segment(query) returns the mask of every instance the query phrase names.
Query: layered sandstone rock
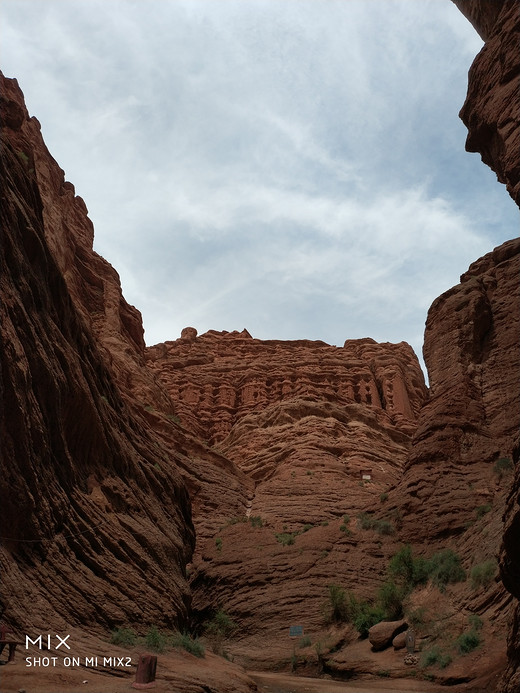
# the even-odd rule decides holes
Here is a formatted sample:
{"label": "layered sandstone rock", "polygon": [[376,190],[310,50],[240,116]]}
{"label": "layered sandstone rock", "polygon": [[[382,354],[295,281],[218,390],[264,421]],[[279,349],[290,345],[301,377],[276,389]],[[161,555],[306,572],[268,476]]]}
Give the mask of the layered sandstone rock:
{"label": "layered sandstone rock", "polygon": [[506,243],[474,263],[461,278],[461,283],[436,299],[429,311],[426,325],[424,355],[430,377],[430,399],[421,412],[401,488],[406,497],[403,507],[403,536],[417,543],[460,535],[474,519],[476,507],[500,502],[507,489],[496,466],[499,460],[511,458],[513,444],[520,422],[519,400],[520,386],[517,376],[520,366],[520,322],[518,312],[519,299],[520,243],[518,239]]}
{"label": "layered sandstone rock", "polygon": [[496,2],[469,0],[459,0],[457,4],[470,19],[486,42],[483,48],[476,58],[469,71],[468,94],[460,115],[468,129],[466,148],[468,152],[480,152],[483,161],[494,170],[499,181],[506,184],[507,189],[513,199],[520,205],[520,98],[520,68],[518,58],[520,39],[520,12],[517,0],[500,0]]}
{"label": "layered sandstone rock", "polygon": [[[474,62],[469,73],[468,95],[460,115],[468,128],[467,150],[480,152],[483,161],[495,171],[499,180],[504,183],[513,199],[520,205],[520,55],[519,48],[520,39],[520,9],[516,0],[501,0],[497,2],[486,2],[475,0],[455,0],[460,9],[471,21],[486,43]],[[520,473],[518,469],[518,445],[515,441],[518,433],[518,362],[512,354],[518,354],[519,335],[518,268],[517,260],[510,258],[515,274],[510,282],[514,293],[510,297],[503,291],[503,301],[508,302],[510,339],[504,350],[493,352],[498,381],[502,372],[502,386],[495,390],[494,408],[502,410],[500,415],[495,415],[495,419],[510,420],[508,448],[515,463],[516,471],[504,515],[504,534],[500,558],[501,574],[505,586],[516,599],[520,598],[520,565],[518,559],[518,547],[520,539]],[[516,606],[508,647],[509,664],[499,687],[500,691],[516,692],[520,686],[520,608]],[[508,427],[504,425],[500,428],[505,435]],[[511,251],[511,245],[506,244],[507,251]]]}
{"label": "layered sandstone rock", "polygon": [[[188,497],[179,474],[126,403],[82,313],[70,291],[49,242],[48,217],[41,194],[38,168],[46,155],[42,141],[38,150],[37,122],[29,120],[15,81],[2,79],[2,167],[1,320],[2,389],[0,503],[2,510],[2,603],[5,619],[20,632],[46,632],[48,626],[83,625],[95,630],[123,623],[183,625],[188,619],[189,597],[184,568],[194,542]],[[84,210],[81,201],[75,201],[69,188],[61,186],[66,209]],[[62,246],[60,251],[63,255],[75,252]]]}
{"label": "layered sandstone rock", "polygon": [[147,350],[147,364],[156,372],[174,401],[178,402],[178,412],[184,424],[212,444],[224,440],[238,420],[253,412],[263,411],[269,405],[292,399],[304,399],[333,402],[337,404],[354,403],[365,405],[372,410],[385,412],[389,422],[408,435],[413,429],[416,416],[425,396],[424,380],[412,351],[407,344],[377,344],[373,339],[349,340],[340,348],[306,340],[281,341],[253,339],[247,331],[229,333],[212,331],[198,337],[194,328],[185,328],[179,340],[157,345]]}
{"label": "layered sandstone rock", "polygon": [[[171,394],[184,425],[204,438],[248,476],[254,485],[246,512],[239,516],[229,515],[213,535],[199,541],[192,568],[194,607],[202,620],[220,606],[240,622],[240,637],[232,645],[232,653],[245,664],[269,666],[284,659],[288,625],[304,619],[306,628],[318,633],[324,626],[323,606],[329,583],[338,582],[368,597],[375,595],[391,551],[397,550],[392,519],[384,525],[385,536],[374,529],[362,529],[356,516],[382,506],[388,490],[400,480],[417,416],[428,395],[416,356],[407,344],[379,344],[370,339],[348,340],[342,348],[305,340],[289,342],[253,339],[248,332],[211,332],[198,336],[193,328],[186,328],[178,340],[147,349],[148,363]],[[271,647],[257,647],[261,639],[269,641]]]}

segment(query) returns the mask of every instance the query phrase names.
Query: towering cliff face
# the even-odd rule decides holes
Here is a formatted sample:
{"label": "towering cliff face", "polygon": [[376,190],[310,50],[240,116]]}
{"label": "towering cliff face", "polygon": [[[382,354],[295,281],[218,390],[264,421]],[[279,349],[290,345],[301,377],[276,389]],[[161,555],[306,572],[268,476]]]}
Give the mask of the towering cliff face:
{"label": "towering cliff face", "polygon": [[518,58],[520,39],[520,9],[516,0],[499,0],[492,2],[485,0],[455,0],[456,4],[470,20],[486,43],[470,68],[467,97],[460,115],[468,130],[466,145],[467,152],[480,152],[483,162],[492,168],[500,182],[505,183],[512,198],[520,205],[520,102],[518,96],[520,92],[520,68]]}
{"label": "towering cliff face", "polygon": [[[455,0],[460,9],[471,21],[486,43],[470,68],[468,92],[461,116],[468,128],[467,150],[480,152],[483,161],[495,171],[499,180],[505,183],[512,198],[520,205],[520,53],[518,49],[520,40],[520,8],[516,0],[501,0],[497,3],[474,0]],[[511,420],[508,446],[515,464],[514,478],[510,490],[504,515],[504,532],[500,560],[501,575],[505,586],[516,599],[520,599],[520,566],[518,550],[520,543],[520,469],[518,463],[518,425],[519,421],[518,390],[518,350],[519,312],[518,289],[518,243],[503,246],[511,257],[503,258],[513,272],[511,287],[514,291],[512,298],[507,295],[507,289],[502,291],[504,301],[509,303],[509,336],[502,348],[490,354],[495,362],[497,381],[501,379],[501,387],[495,388],[494,408],[503,408],[503,413],[493,418],[503,418],[502,433],[507,433],[506,420]],[[517,604],[508,644],[509,663],[498,690],[511,692],[520,690],[520,608]],[[497,253],[490,262],[499,268]],[[482,313],[485,322],[489,309],[485,308]],[[487,449],[492,450],[494,443],[491,439]],[[490,407],[482,402],[484,411]],[[492,335],[497,334],[493,326]]]}
{"label": "towering cliff face", "polygon": [[461,283],[436,299],[429,311],[426,325],[424,355],[430,379],[430,399],[421,412],[401,487],[405,494],[403,532],[410,540],[421,542],[459,536],[475,518],[475,508],[504,496],[505,486],[498,469],[501,459],[511,459],[513,445],[520,423],[520,384],[517,375],[520,370],[520,322],[518,318],[520,261],[520,239],[506,243],[474,263],[461,278]]}
{"label": "towering cliff face", "polygon": [[[92,283],[93,276],[81,249],[92,240],[85,207],[61,175],[40,176],[41,168],[56,169],[42,142],[36,120],[28,118],[16,81],[2,78],[1,91],[2,138],[1,269],[1,402],[2,474],[0,478],[2,599],[5,620],[22,632],[45,632],[49,625],[86,625],[93,630],[123,623],[185,623],[190,600],[183,570],[194,546],[188,497],[180,476],[142,422],[129,407],[108,364],[107,354],[100,350],[92,332],[85,299],[80,302],[63,276],[81,269]],[[125,304],[119,295],[119,316],[125,315],[127,341],[138,349],[139,327],[138,313]],[[44,201],[52,179],[54,197],[51,214]],[[60,237],[56,230],[68,230],[69,238]],[[79,240],[73,238],[76,227]]]}

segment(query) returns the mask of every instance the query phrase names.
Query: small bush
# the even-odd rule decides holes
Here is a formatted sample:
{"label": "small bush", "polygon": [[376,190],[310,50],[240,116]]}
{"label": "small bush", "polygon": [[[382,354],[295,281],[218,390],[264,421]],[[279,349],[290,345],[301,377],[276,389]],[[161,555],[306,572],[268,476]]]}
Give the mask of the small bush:
{"label": "small bush", "polygon": [[285,532],[281,533],[275,534],[275,536],[278,542],[282,544],[283,546],[292,545],[295,543],[295,533],[290,533]]}
{"label": "small bush", "polygon": [[512,461],[508,458],[503,457],[497,460],[494,465],[494,472],[500,480],[505,473],[510,471],[513,469],[513,465]]}
{"label": "small bush", "polygon": [[362,638],[368,637],[368,632],[371,627],[382,621],[385,617],[385,613],[381,606],[377,605],[371,605],[367,602],[361,601],[363,602],[359,602],[359,611],[353,622],[354,626]]}
{"label": "small bush", "polygon": [[223,542],[222,538],[218,537],[215,540],[215,545],[218,552],[222,551]]}
{"label": "small bush", "polygon": [[147,633],[145,637],[145,642],[148,648],[160,653],[164,651],[167,644],[167,639],[165,635],[159,631],[156,626],[152,626]]}
{"label": "small bush", "polygon": [[480,587],[487,587],[492,581],[496,573],[497,565],[494,560],[488,560],[480,564],[475,565],[471,570],[470,575],[473,589],[477,589]]}
{"label": "small bush", "polygon": [[112,630],[110,641],[113,644],[123,646],[132,646],[136,644],[137,640],[137,635],[133,629],[129,628],[119,628],[113,631]]}
{"label": "small bush", "polygon": [[436,664],[439,668],[444,669],[451,663],[452,659],[450,655],[442,652],[438,646],[433,646],[432,648],[424,652],[421,658],[421,666],[425,668]]}
{"label": "small bush", "polygon": [[380,494],[380,500],[382,503],[387,501],[388,499],[388,493],[385,492]]}
{"label": "small bush", "polygon": [[480,635],[474,630],[470,630],[470,631],[461,635],[457,638],[456,644],[457,648],[461,654],[466,654],[472,651],[477,648],[480,644],[481,640]]}
{"label": "small bush", "polygon": [[344,532],[346,536],[350,536],[352,535],[352,531],[344,524],[343,524],[341,525],[340,526],[340,531]]}
{"label": "small bush", "polygon": [[302,529],[302,533],[304,533],[308,531],[314,527],[315,526],[309,523],[305,523],[307,524],[304,524]]}
{"label": "small bush", "polygon": [[205,627],[205,632],[210,635],[221,636],[225,638],[230,637],[235,632],[238,627],[237,623],[223,610],[219,609]]}
{"label": "small bush", "polygon": [[172,647],[180,648],[198,657],[203,657],[205,653],[205,649],[201,642],[195,637],[193,637],[187,633],[175,633],[171,640]]}
{"label": "small bush", "polygon": [[378,592],[378,602],[383,609],[385,614],[385,617],[391,620],[396,620],[402,617],[403,613],[403,607],[402,603],[404,595],[403,592],[403,588],[399,588],[392,580],[387,580],[380,588]]}
{"label": "small bush", "polygon": [[311,644],[311,640],[310,636],[305,636],[300,639],[299,644],[299,648],[302,649],[310,646]]}
{"label": "small bush", "polygon": [[447,584],[460,582],[466,580],[466,573],[462,567],[460,557],[450,549],[445,549],[433,555],[427,563],[428,567],[428,572],[433,584],[439,588],[441,592],[444,592]]}
{"label": "small bush", "polygon": [[371,514],[364,512],[361,513],[359,513],[357,517],[360,528],[364,530],[374,529],[376,525],[376,520]]}
{"label": "small bush", "polygon": [[349,617],[348,599],[345,590],[335,583],[328,586],[329,595],[328,597],[330,608],[330,617],[332,621],[339,622],[347,621]]}
{"label": "small bush", "polygon": [[259,516],[250,516],[249,520],[252,527],[257,528],[261,528],[263,525],[263,521],[261,517]]}
{"label": "small bush", "polygon": [[477,517],[477,519],[480,519],[491,510],[491,504],[485,504],[487,505],[482,505],[477,507],[475,510]]}
{"label": "small bush", "polygon": [[390,535],[394,533],[394,527],[392,523],[386,520],[380,520],[376,522],[375,530],[381,535]]}
{"label": "small bush", "polygon": [[419,607],[407,614],[407,619],[411,626],[415,628],[419,627],[425,624],[425,607]]}
{"label": "small bush", "polygon": [[422,557],[414,557],[410,545],[406,544],[391,558],[389,566],[389,574],[394,578],[398,579],[407,590],[410,590],[418,584],[425,584],[428,579],[428,568],[427,561]]}
{"label": "small bush", "polygon": [[468,618],[469,623],[471,627],[471,630],[478,632],[482,629],[483,625],[483,621],[481,617],[477,614],[471,614]]}
{"label": "small bush", "polygon": [[347,514],[346,513],[343,517],[343,521],[345,525],[348,525],[350,522],[350,516]]}

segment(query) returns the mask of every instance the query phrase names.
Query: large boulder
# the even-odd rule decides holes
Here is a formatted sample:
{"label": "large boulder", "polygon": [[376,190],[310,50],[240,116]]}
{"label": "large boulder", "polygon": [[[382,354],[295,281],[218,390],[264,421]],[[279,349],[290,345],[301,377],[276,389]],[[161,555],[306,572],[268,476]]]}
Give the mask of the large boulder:
{"label": "large boulder", "polygon": [[408,626],[407,622],[403,619],[398,621],[383,621],[371,627],[368,633],[368,637],[374,651],[382,650],[391,645],[394,638],[400,633],[407,630]]}

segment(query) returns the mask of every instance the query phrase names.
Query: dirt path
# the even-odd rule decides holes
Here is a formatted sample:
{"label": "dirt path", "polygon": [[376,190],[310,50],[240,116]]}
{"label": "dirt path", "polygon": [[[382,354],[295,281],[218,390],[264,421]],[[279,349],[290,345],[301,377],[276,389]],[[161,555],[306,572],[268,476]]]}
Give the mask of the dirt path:
{"label": "dirt path", "polygon": [[286,674],[247,671],[248,675],[256,682],[260,693],[389,693],[438,693],[444,689],[427,682],[420,682],[409,679],[395,679],[389,680],[381,679],[377,684],[373,681],[369,682],[357,681],[351,683],[322,679],[307,678]]}

